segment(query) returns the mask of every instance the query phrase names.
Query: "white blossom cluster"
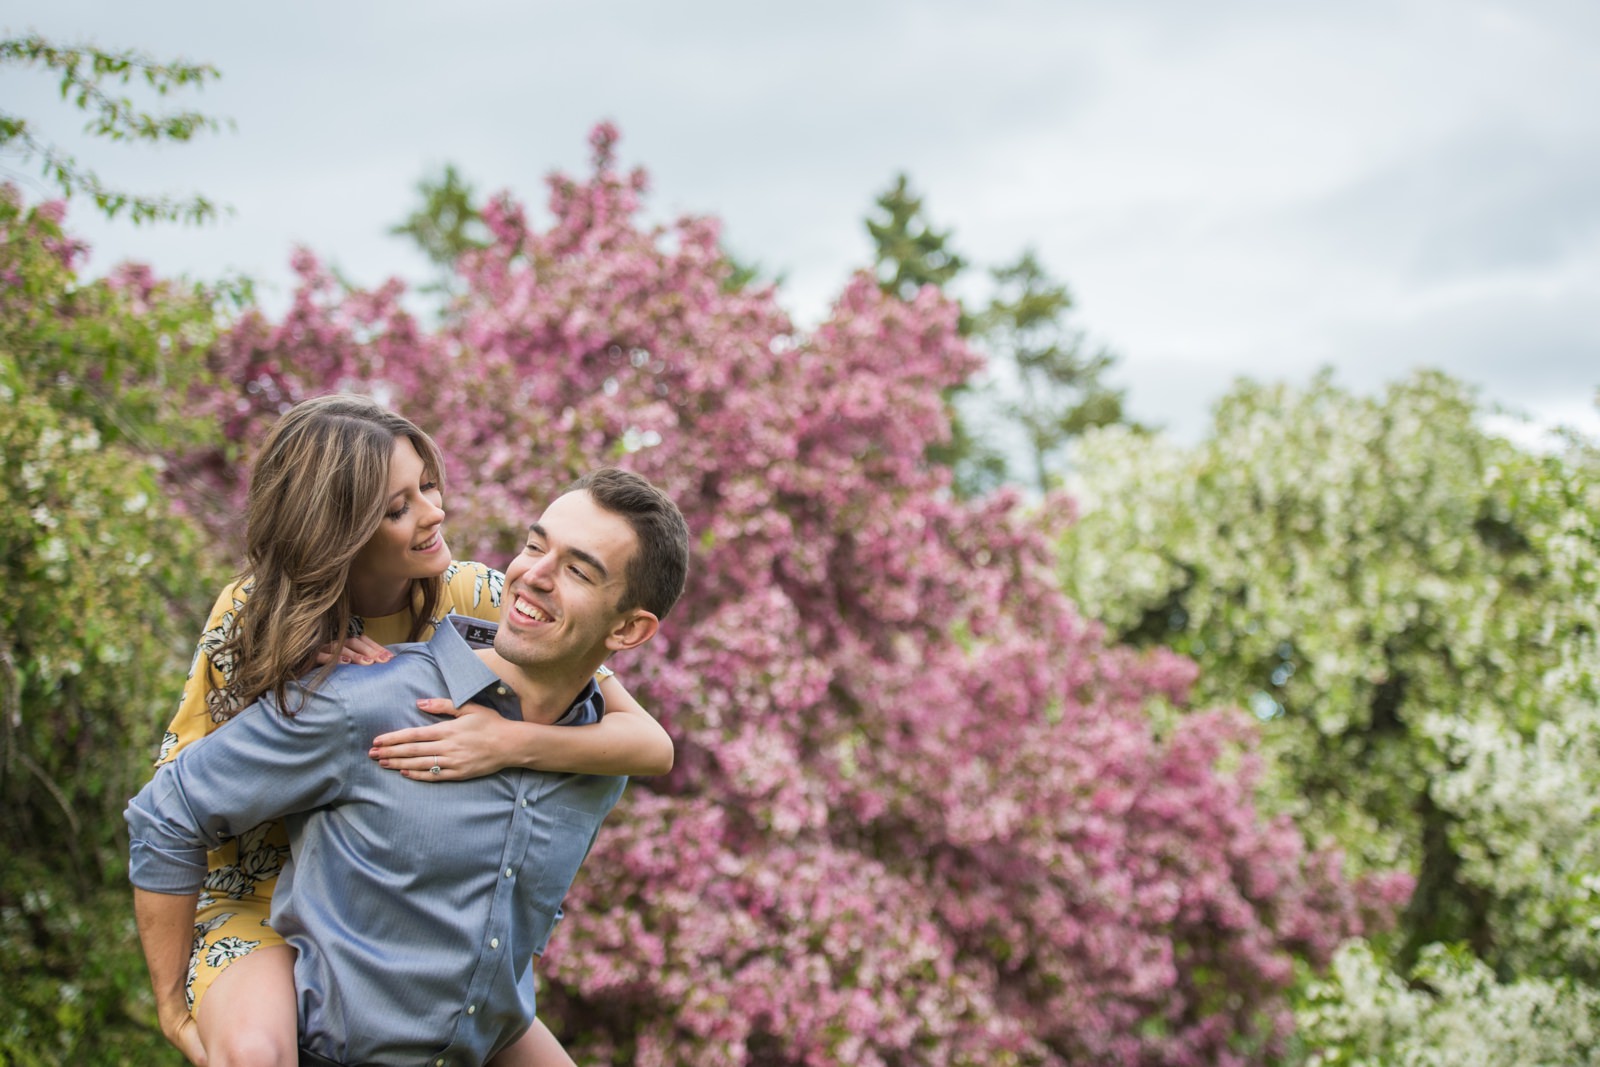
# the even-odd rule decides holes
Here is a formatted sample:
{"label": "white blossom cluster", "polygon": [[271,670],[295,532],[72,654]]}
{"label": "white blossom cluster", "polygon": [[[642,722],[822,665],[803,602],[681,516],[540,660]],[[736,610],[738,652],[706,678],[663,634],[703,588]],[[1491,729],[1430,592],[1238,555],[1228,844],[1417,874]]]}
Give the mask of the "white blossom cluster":
{"label": "white blossom cluster", "polygon": [[[1594,988],[1557,979],[1593,981],[1600,972],[1600,488],[1593,448],[1577,444],[1569,454],[1531,454],[1483,430],[1480,409],[1467,389],[1440,375],[1423,372],[1375,398],[1352,396],[1321,376],[1305,390],[1243,384],[1218,406],[1212,435],[1194,449],[1114,428],[1089,434],[1078,449],[1073,491],[1082,516],[1063,544],[1063,578],[1086,612],[1135,642],[1161,643],[1194,657],[1201,666],[1196,703],[1245,705],[1261,719],[1269,801],[1295,815],[1310,836],[1342,846],[1355,870],[1422,870],[1429,854],[1468,899],[1488,900],[1479,933],[1495,968],[1428,949],[1422,959],[1442,976],[1412,990],[1379,963],[1358,967],[1352,954],[1330,988],[1356,999],[1316,1016],[1357,1032],[1366,1024],[1385,1057],[1323,1060],[1328,1063],[1557,1063],[1590,1061],[1488,1035],[1487,1025],[1555,1027],[1553,1050],[1579,1047],[1580,1019],[1597,1019]],[[1493,1053],[1429,1058],[1428,1043],[1458,1021]],[[1443,827],[1453,862],[1441,864],[1429,827]]]}
{"label": "white blossom cluster", "polygon": [[1431,731],[1444,739],[1452,770],[1434,785],[1435,796],[1461,822],[1455,845],[1468,880],[1491,891],[1516,912],[1517,936],[1506,940],[1509,958],[1531,970],[1553,957],[1588,973],[1600,973],[1600,761],[1600,712],[1593,704],[1577,704],[1565,713],[1539,725],[1527,740],[1486,719],[1471,721],[1434,716]]}
{"label": "white blossom cluster", "polygon": [[1370,946],[1358,940],[1339,950],[1325,980],[1313,983],[1298,1017],[1301,1039],[1311,1050],[1307,1067],[1582,1067],[1600,1063],[1600,992],[1568,981],[1527,978],[1501,984],[1486,965],[1469,954],[1432,946],[1425,951],[1409,984],[1374,956]]}

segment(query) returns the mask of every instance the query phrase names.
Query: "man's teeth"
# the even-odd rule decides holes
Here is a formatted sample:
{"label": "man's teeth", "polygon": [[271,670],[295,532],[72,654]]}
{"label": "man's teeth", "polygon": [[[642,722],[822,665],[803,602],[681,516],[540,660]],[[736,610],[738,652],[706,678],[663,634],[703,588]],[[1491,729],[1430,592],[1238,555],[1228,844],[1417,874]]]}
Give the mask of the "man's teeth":
{"label": "man's teeth", "polygon": [[516,602],[517,611],[540,622],[554,621],[540,609],[522,598],[518,598]]}

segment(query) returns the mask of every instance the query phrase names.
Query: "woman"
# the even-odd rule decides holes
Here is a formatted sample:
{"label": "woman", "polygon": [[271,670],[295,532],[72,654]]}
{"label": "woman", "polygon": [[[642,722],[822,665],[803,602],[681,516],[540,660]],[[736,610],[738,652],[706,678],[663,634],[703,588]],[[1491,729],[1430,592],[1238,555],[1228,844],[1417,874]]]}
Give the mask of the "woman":
{"label": "woman", "polygon": [[[254,469],[247,508],[247,568],[219,597],[203,633],[178,711],[164,739],[158,766],[260,697],[272,692],[287,714],[296,706],[290,683],[320,665],[308,683],[317,686],[340,663],[387,660],[384,644],[427,639],[449,613],[497,619],[503,575],[478,563],[454,563],[442,532],[442,459],[433,440],[414,425],[363,397],[336,395],[305,401],[283,416],[267,436]],[[153,975],[164,1033],[193,1061],[214,1066],[297,1063],[294,953],[267,925],[270,897],[289,850],[285,827],[277,822],[251,830],[211,855],[187,977]],[[572,773],[661,774],[672,765],[672,743],[660,726],[610,676],[600,679],[608,713],[594,726],[562,727],[510,722],[485,709],[437,700],[422,709],[459,717],[377,738],[369,755],[398,773],[432,782],[478,777],[512,765]],[[496,1058],[497,1065],[571,1062],[537,1020],[527,1035]]]}

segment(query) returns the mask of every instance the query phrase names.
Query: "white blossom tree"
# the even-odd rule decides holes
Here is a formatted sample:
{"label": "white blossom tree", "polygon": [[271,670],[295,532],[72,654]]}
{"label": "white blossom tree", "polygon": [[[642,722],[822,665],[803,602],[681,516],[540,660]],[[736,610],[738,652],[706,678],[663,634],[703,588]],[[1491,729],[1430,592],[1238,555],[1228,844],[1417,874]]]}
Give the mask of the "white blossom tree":
{"label": "white blossom tree", "polygon": [[1564,454],[1534,454],[1486,431],[1472,391],[1438,373],[1419,373],[1375,398],[1352,395],[1323,374],[1304,390],[1244,383],[1219,404],[1210,436],[1193,449],[1111,428],[1084,438],[1074,494],[1082,515],[1062,546],[1064,580],[1085,610],[1134,643],[1167,645],[1201,665],[1196,704],[1246,704],[1262,722],[1270,803],[1293,813],[1313,839],[1342,845],[1356,870],[1396,869],[1416,875],[1416,888],[1398,931],[1364,950],[1393,970],[1347,964],[1321,985],[1301,1018],[1307,1039],[1329,1062],[1435,1062],[1402,1051],[1426,1047],[1441,1019],[1482,1016],[1503,1021],[1475,1032],[1484,1063],[1514,1062],[1526,1027],[1557,1026],[1579,1046],[1575,1020],[1594,1020],[1600,961],[1600,662],[1595,649],[1600,626],[1600,489],[1591,447],[1573,440]]}

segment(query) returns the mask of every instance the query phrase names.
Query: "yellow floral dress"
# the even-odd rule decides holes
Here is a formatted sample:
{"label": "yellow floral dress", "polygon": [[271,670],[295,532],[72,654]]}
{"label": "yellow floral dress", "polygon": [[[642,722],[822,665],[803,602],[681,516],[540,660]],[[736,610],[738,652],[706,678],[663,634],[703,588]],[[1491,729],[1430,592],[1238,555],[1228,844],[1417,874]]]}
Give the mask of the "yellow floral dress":
{"label": "yellow floral dress", "polygon": [[[268,924],[271,894],[289,852],[286,828],[282,820],[255,827],[209,854],[209,871],[200,896],[187,983],[188,1004],[193,1012],[214,978],[233,961],[258,948],[285,943]],[[228,585],[218,597],[197,648],[177,712],[163,738],[156,766],[171,761],[182,748],[212,731],[231,716],[222,688],[232,676],[233,664],[215,655],[250,591],[249,578]],[[504,575],[479,563],[454,562],[444,575],[444,588],[434,617],[421,635],[425,641],[449,612],[499,621]],[[407,641],[412,620],[409,611],[392,615],[353,620],[352,635],[365,634],[382,645]],[[205,684],[208,672],[216,685]]]}

